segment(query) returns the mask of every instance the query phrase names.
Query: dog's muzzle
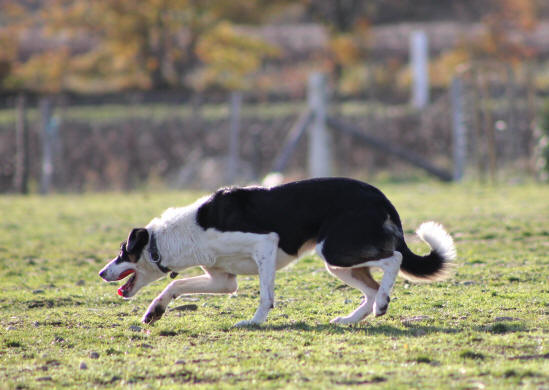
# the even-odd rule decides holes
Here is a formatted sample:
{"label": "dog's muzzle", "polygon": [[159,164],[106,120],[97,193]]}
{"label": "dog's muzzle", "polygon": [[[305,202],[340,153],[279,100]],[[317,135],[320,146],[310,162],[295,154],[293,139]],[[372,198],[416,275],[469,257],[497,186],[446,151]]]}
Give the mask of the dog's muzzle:
{"label": "dog's muzzle", "polygon": [[103,270],[99,272],[99,276],[106,281],[111,281],[107,279],[106,274],[107,276],[107,271],[105,270]]}

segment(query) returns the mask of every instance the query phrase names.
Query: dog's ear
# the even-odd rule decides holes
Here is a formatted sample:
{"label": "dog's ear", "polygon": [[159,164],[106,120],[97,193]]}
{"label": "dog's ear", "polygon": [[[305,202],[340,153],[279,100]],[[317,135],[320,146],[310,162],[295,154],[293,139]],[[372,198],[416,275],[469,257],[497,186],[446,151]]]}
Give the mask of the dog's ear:
{"label": "dog's ear", "polygon": [[130,233],[127,240],[126,249],[128,253],[140,253],[147,244],[149,240],[149,235],[148,231],[144,228],[134,228]]}

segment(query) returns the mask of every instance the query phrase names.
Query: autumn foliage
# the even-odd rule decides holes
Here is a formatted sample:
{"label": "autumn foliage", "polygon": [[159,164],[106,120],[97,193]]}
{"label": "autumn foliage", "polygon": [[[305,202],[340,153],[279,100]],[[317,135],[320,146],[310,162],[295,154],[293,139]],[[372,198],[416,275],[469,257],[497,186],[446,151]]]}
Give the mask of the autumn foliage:
{"label": "autumn foliage", "polygon": [[436,20],[438,14],[451,17],[467,14],[463,17],[485,26],[482,35],[471,40],[460,40],[452,52],[438,53],[433,65],[433,82],[446,84],[458,63],[481,59],[489,59],[516,64],[536,54],[531,48],[515,38],[512,31],[527,31],[535,28],[541,9],[549,14],[549,7],[538,0],[486,0],[455,2],[439,2],[432,0],[400,1],[396,0],[376,1],[348,0],[320,1],[299,0],[0,0],[0,90],[14,91],[25,90],[52,93],[63,91],[92,92],[112,92],[124,90],[162,90],[167,89],[204,91],[213,88],[244,90],[274,83],[265,81],[265,65],[286,61],[286,80],[303,73],[282,48],[258,35],[249,34],[250,26],[291,23],[322,25],[328,36],[323,48],[306,59],[306,66],[329,71],[340,86],[350,91],[363,84],[365,62],[378,62],[368,77],[406,85],[408,77],[403,69],[407,62],[401,58],[384,58],[382,63],[371,51],[373,26],[380,22]]}

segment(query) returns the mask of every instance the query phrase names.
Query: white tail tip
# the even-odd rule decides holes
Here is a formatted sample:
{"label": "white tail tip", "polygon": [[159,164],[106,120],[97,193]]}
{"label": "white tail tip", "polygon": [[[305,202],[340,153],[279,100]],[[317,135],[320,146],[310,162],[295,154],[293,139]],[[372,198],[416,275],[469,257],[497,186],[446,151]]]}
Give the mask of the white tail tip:
{"label": "white tail tip", "polygon": [[424,241],[439,255],[446,261],[454,260],[457,254],[453,239],[446,231],[442,225],[433,221],[429,221],[421,224],[415,233]]}

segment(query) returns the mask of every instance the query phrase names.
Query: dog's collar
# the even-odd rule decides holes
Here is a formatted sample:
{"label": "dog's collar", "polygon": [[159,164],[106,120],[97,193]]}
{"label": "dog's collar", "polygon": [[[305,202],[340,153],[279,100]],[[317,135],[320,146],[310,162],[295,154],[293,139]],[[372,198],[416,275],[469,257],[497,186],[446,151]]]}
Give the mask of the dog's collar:
{"label": "dog's collar", "polygon": [[166,273],[170,273],[170,277],[173,279],[179,274],[176,272],[172,272],[172,270],[167,267],[163,266],[161,263],[162,258],[158,249],[154,233],[151,233],[150,238],[149,247],[149,251],[152,264],[153,262],[159,268],[161,272]]}

